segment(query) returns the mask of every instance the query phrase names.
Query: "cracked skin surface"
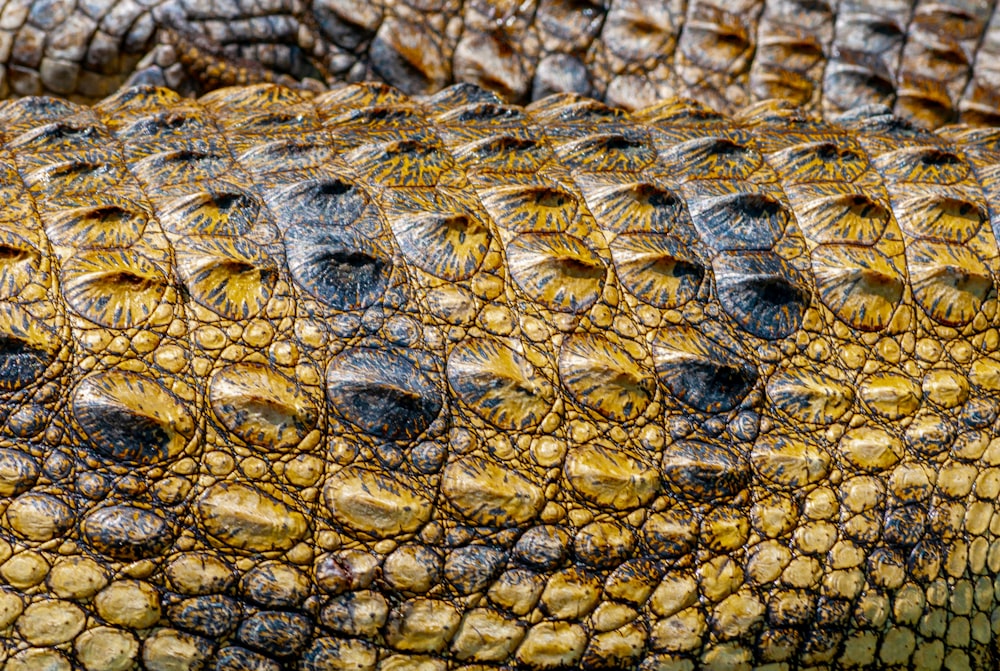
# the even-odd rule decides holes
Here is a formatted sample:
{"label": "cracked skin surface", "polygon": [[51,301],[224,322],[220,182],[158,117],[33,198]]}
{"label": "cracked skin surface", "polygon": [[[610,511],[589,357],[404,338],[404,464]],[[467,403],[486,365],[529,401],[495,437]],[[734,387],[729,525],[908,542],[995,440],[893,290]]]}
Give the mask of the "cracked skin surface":
{"label": "cracked skin surface", "polygon": [[344,81],[381,80],[412,94],[430,94],[454,82],[471,82],[497,92],[511,102],[525,103],[555,92],[577,92],[633,111],[671,96],[694,98],[728,114],[765,99],[782,98],[831,118],[866,104],[881,104],[924,128],[957,122],[995,125],[1000,119],[1000,18],[994,0],[846,0],[839,2],[804,0],[590,0],[165,0],[0,0],[0,96],[53,94],[91,103],[114,93],[126,82],[166,85],[187,93],[201,93],[219,86],[271,80],[316,88]]}
{"label": "cracked skin surface", "polygon": [[127,90],[91,108],[47,98],[0,104],[0,419],[0,632],[5,671],[40,669],[394,670],[399,669],[992,669],[997,666],[1000,466],[997,210],[1000,131],[957,127],[927,134],[886,116],[859,114],[835,127],[773,102],[725,118],[692,103],[669,101],[630,115],[586,99],[562,95],[520,109],[467,85],[421,100],[378,85],[353,85],[320,95],[271,86],[219,90],[194,102],[158,88]]}

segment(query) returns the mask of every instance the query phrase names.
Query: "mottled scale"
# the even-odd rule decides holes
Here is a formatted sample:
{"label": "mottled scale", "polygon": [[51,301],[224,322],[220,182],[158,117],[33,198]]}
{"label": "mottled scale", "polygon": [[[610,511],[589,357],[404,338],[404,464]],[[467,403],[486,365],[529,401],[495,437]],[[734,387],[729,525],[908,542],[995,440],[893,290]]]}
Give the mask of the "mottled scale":
{"label": "mottled scale", "polygon": [[506,344],[497,339],[468,339],[454,348],[449,355],[447,364],[448,378],[454,392],[477,415],[502,429],[524,429],[538,424],[551,407],[555,394],[552,384],[543,377],[527,358],[510,346],[517,343]]}
{"label": "mottled scale", "polygon": [[93,450],[114,462],[149,464],[164,462],[182,452],[195,433],[195,421],[190,411],[167,389],[157,381],[144,375],[123,371],[110,371],[86,377],[72,393],[73,413]]}
{"label": "mottled scale", "polygon": [[616,237],[610,244],[610,250],[620,282],[628,291],[641,300],[658,308],[676,308],[688,302],[699,292],[706,275],[706,264],[698,254],[682,241],[670,235],[657,233],[627,233]]}
{"label": "mottled scale", "polygon": [[248,444],[264,450],[285,450],[296,446],[318,423],[317,399],[313,399],[290,378],[259,364],[236,364],[215,373],[208,385],[209,401],[217,418],[232,432]]}
{"label": "mottled scale", "polygon": [[887,326],[902,298],[906,279],[899,260],[888,257],[873,248],[833,244],[819,246],[812,251],[811,258],[813,272],[820,299],[843,321],[853,327],[865,331],[879,331]]}
{"label": "mottled scale", "polygon": [[199,304],[228,319],[246,319],[260,314],[274,294],[279,277],[280,259],[276,250],[269,254],[267,249],[238,238],[190,236],[174,241],[174,249],[178,274],[192,299]]}
{"label": "mottled scale", "polygon": [[103,326],[114,328],[130,328],[145,322],[168,295],[169,290],[166,273],[148,258],[140,254],[124,250],[100,252],[80,252],[66,261],[62,269],[63,294],[68,305],[81,316]]}
{"label": "mottled scale", "polygon": [[907,259],[914,296],[923,309],[938,322],[950,325],[963,325],[972,320],[994,285],[994,273],[980,258],[967,248],[943,243],[926,242],[921,240],[909,245]]}
{"label": "mottled scale", "polygon": [[561,383],[579,403],[614,421],[628,421],[642,414],[654,396],[655,390],[655,377],[634,358],[636,354],[646,354],[639,348],[620,345],[604,338],[581,335],[570,336],[563,343],[559,353],[559,367]]}
{"label": "mottled scale", "polygon": [[777,409],[800,421],[817,424],[830,424],[838,420],[852,407],[855,396],[853,388],[838,369],[832,368],[827,370],[792,369],[778,371],[769,379],[766,388],[767,394]]}
{"label": "mottled scale", "polygon": [[67,247],[105,249],[131,246],[142,236],[151,214],[135,201],[124,197],[104,193],[95,195],[92,202],[85,206],[68,206],[47,218],[45,234],[53,244]]}
{"label": "mottled scale", "polygon": [[437,277],[453,282],[468,279],[483,263],[492,236],[487,219],[475,201],[441,191],[407,189],[397,191],[385,205],[391,226],[402,253],[410,263]]}
{"label": "mottled scale", "polygon": [[523,233],[514,238],[507,246],[508,271],[515,282],[532,300],[550,309],[561,312],[580,313],[591,307],[599,298],[607,276],[607,262],[580,238],[564,233],[548,233]]}
{"label": "mottled scale", "polygon": [[[796,209],[799,223],[805,236],[816,242],[837,244],[848,243],[867,245],[877,244],[885,233],[895,233],[891,211],[886,199],[877,200],[854,185],[832,182],[825,184],[812,184],[796,185],[787,189],[789,197]],[[784,157],[776,156],[776,163]]]}
{"label": "mottled scale", "polygon": [[502,230],[517,231],[530,231],[535,230],[558,231],[567,229],[576,216],[579,205],[578,198],[564,185],[557,183],[540,183],[536,180],[532,180],[523,185],[516,183],[510,184],[502,183],[498,185],[489,174],[478,176],[482,183],[478,189],[483,204]]}
{"label": "mottled scale", "polygon": [[665,449],[661,468],[664,485],[676,498],[700,501],[711,501],[736,496],[748,486],[750,477],[749,470],[742,456],[735,450],[724,445],[691,440],[676,443]]}

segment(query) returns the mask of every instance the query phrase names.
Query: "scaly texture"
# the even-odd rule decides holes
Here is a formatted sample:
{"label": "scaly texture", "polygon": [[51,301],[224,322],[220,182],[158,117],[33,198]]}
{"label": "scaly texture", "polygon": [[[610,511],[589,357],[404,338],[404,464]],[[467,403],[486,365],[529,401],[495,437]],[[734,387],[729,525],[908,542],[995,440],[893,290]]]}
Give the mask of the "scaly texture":
{"label": "scaly texture", "polygon": [[91,109],[44,98],[0,104],[0,502],[0,629],[5,669],[393,669],[524,668],[742,669],[778,662],[781,669],[996,669],[999,626],[1000,529],[995,509],[1000,489],[1000,363],[997,306],[1000,132],[956,128],[940,135],[915,131],[891,117],[859,115],[844,126],[829,126],[772,103],[728,119],[687,103],[663,103],[630,116],[590,100],[555,96],[522,110],[473,87],[456,87],[424,101],[370,84],[316,96],[271,86],[221,90],[195,102],[158,89],[129,89]]}
{"label": "scaly texture", "polygon": [[691,97],[727,113],[751,103],[777,97],[831,117],[864,104],[880,104],[925,128],[953,122],[996,123],[1000,120],[1000,20],[993,0],[816,0],[664,0],[650,3],[643,0],[371,0],[0,0],[0,93],[22,95],[50,93],[90,102],[115,92],[123,82],[165,84],[189,94],[223,85],[270,80],[316,87],[342,81],[383,80],[410,94],[430,94],[456,81],[474,82],[519,103],[557,92],[572,92],[599,97],[627,109],[637,109],[673,95]]}

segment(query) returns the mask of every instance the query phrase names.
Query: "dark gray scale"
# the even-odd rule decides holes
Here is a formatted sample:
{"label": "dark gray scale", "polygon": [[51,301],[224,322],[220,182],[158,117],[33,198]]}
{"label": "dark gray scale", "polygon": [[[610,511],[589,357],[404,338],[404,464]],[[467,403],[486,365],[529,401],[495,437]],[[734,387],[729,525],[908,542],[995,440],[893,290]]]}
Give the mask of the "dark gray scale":
{"label": "dark gray scale", "polygon": [[386,440],[413,440],[426,430],[438,415],[443,403],[440,392],[428,376],[429,370],[409,359],[403,351],[367,349],[351,349],[340,354],[331,361],[326,371],[327,397],[334,412],[342,418],[370,435]]}
{"label": "dark gray scale", "polygon": [[332,179],[316,179],[282,189],[268,195],[268,203],[284,236],[286,257],[289,270],[296,284],[320,302],[337,310],[354,310],[367,308],[381,298],[389,284],[393,268],[392,260],[379,241],[384,238],[384,232],[376,215],[369,209],[367,196],[356,186]]}
{"label": "dark gray scale", "polygon": [[[560,92],[574,92],[583,95],[594,95],[595,91],[591,82],[591,76],[585,64],[576,56],[563,53],[555,53],[548,56],[539,61],[532,83],[531,98],[536,100]],[[586,10],[577,14],[582,16],[592,13]]]}
{"label": "dark gray scale", "polygon": [[811,295],[806,278],[787,261],[772,252],[754,253],[723,253],[716,256],[712,262],[719,302],[728,315],[749,333],[768,340],[774,340],[788,336],[798,330],[810,302]]}
{"label": "dark gray scale", "polygon": [[295,224],[311,224],[317,226],[350,226],[360,218],[370,203],[368,195],[358,186],[350,182],[335,178],[315,178],[274,189],[266,194],[267,202],[281,228],[287,228]]}
{"label": "dark gray scale", "polygon": [[171,604],[167,608],[167,615],[172,625],[180,629],[212,639],[219,639],[233,633],[241,621],[243,613],[239,602],[229,596],[212,594],[188,598]]}
{"label": "dark gray scale", "polygon": [[748,487],[752,475],[748,464],[736,451],[726,446],[693,440],[686,440],[674,444],[665,449],[661,466],[664,485],[676,498],[698,501],[711,502],[734,497]]}
{"label": "dark gray scale", "polygon": [[282,671],[282,667],[277,662],[262,655],[244,648],[235,646],[226,646],[217,653],[214,671]]}
{"label": "dark gray scale", "polygon": [[451,550],[446,557],[444,564],[444,577],[459,594],[467,595],[485,590],[495,579],[502,567],[506,559],[506,553],[500,548],[478,545],[472,545]]}
{"label": "dark gray scale", "polygon": [[116,137],[125,144],[126,158],[133,159],[141,156],[168,150],[177,146],[179,142],[186,143],[193,139],[217,133],[217,127],[206,115],[191,108],[186,108],[168,110],[152,115],[142,117],[115,131]]}
{"label": "dark gray scale", "polygon": [[[22,390],[41,378],[55,359],[56,351],[48,351],[33,346],[25,340],[14,335],[2,335],[0,339],[0,393],[8,393]],[[54,341],[56,336],[52,334]]]}
{"label": "dark gray scale", "polygon": [[295,656],[306,646],[312,633],[313,627],[311,620],[305,616],[300,614],[276,611],[263,611],[255,614],[243,620],[236,634],[236,638],[247,647],[265,652],[270,656],[282,658]]}
{"label": "dark gray scale", "polygon": [[128,505],[115,505],[98,509],[86,516],[82,523],[81,528],[84,541],[95,551],[106,556],[123,561],[133,561],[161,556],[172,544],[176,536],[176,530],[171,522],[162,516],[150,510]]}
{"label": "dark gray scale", "polygon": [[657,374],[661,382],[669,393],[684,403],[700,411],[714,413],[731,410],[740,404],[757,383],[758,373],[747,357],[739,353],[739,345],[735,343],[723,344],[689,327],[678,327],[659,331],[651,344]]}
{"label": "dark gray scale", "polygon": [[791,214],[774,194],[763,192],[740,192],[706,193],[701,186],[697,191],[693,188],[685,188],[692,221],[703,241],[714,249],[722,251],[763,251],[772,249],[792,220]]}
{"label": "dark gray scale", "polygon": [[513,548],[513,557],[530,567],[540,570],[552,570],[561,566],[568,553],[568,546],[570,542],[569,534],[560,527],[547,525],[533,527],[524,532]]}

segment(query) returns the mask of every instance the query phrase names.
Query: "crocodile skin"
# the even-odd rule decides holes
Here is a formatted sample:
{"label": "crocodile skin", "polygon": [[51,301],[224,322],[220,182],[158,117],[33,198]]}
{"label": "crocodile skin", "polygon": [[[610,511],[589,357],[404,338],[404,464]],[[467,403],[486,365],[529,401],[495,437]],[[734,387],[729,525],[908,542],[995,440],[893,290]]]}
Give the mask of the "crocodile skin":
{"label": "crocodile skin", "polygon": [[270,86],[220,90],[195,102],[162,89],[129,89],[91,108],[45,98],[0,103],[0,584],[0,654],[5,670],[218,669],[646,669],[996,669],[1000,572],[1000,340],[997,309],[1000,131],[956,127],[931,135],[887,116],[858,114],[834,127],[771,102],[727,118],[690,103],[667,102],[630,114],[573,96],[551,97],[522,110],[468,85],[416,100],[379,85],[354,85],[321,95]]}
{"label": "crocodile skin", "polygon": [[455,81],[474,82],[514,102],[525,102],[555,92],[575,92],[600,98],[627,109],[637,109],[673,95],[695,98],[725,113],[768,98],[781,98],[832,117],[866,103],[882,104],[925,128],[958,121],[981,124],[1000,122],[1000,17],[992,0],[738,0],[661,0],[408,0],[0,0],[0,94],[37,95],[45,93],[92,101],[114,93],[124,81],[162,84],[192,94],[223,85],[272,80],[315,88],[341,81],[383,80],[410,94],[429,94]]}

